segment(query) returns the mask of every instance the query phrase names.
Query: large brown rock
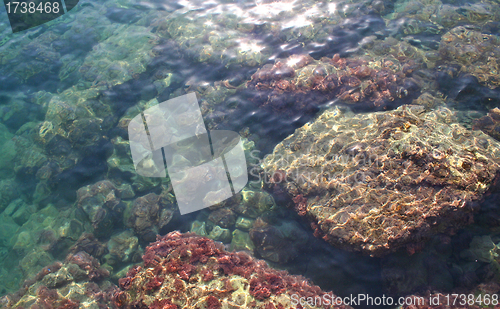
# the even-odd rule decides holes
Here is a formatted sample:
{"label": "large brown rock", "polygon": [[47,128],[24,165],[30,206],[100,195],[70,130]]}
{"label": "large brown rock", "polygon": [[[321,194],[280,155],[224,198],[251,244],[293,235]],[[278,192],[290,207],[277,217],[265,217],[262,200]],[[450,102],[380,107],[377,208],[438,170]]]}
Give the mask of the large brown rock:
{"label": "large brown rock", "polygon": [[321,235],[333,245],[355,251],[362,251],[371,255],[382,255],[405,246],[413,253],[429,236],[438,232],[451,232],[472,222],[472,214],[476,209],[481,196],[489,189],[499,169],[500,157],[500,144],[480,131],[470,131],[458,124],[450,123],[453,118],[451,111],[443,108],[426,114],[421,106],[405,105],[393,111],[354,115],[344,109],[336,108],[326,111],[312,123],[308,123],[275,147],[273,153],[264,159],[263,168],[274,188],[281,181],[284,188],[293,198],[297,212],[311,219],[317,235]]}

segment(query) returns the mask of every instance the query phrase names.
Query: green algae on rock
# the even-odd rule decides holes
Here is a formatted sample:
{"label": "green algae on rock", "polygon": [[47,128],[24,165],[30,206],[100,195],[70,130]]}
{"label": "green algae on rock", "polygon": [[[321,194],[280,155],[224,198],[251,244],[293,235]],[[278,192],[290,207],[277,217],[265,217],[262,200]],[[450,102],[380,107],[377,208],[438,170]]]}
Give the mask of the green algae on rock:
{"label": "green algae on rock", "polygon": [[[115,305],[120,308],[169,308],[173,309],[230,308],[295,308],[299,304],[293,299],[321,297],[328,300],[335,299],[334,295],[323,291],[310,283],[303,277],[290,275],[286,272],[272,269],[265,262],[254,259],[244,252],[226,252],[221,244],[194,234],[182,234],[178,232],[172,232],[164,236],[159,236],[157,241],[148,246],[143,257],[144,265],[138,265],[130,269],[125,277],[119,280],[121,291],[113,295]],[[306,305],[306,308],[351,308],[348,306],[341,305],[335,306],[322,302],[323,306]]]}
{"label": "green algae on rock", "polygon": [[333,245],[350,250],[360,251],[373,255],[383,255],[405,246],[412,253],[431,235],[440,232],[451,232],[472,222],[472,213],[477,209],[478,201],[491,185],[500,167],[500,144],[480,131],[470,131],[458,124],[450,123],[452,112],[444,108],[426,113],[423,106],[405,105],[393,111],[356,115],[337,107],[325,112],[316,120],[303,126],[277,146],[263,162],[265,173],[272,178],[277,173],[286,177],[277,177],[285,180],[284,187],[293,198],[297,212],[311,219],[316,232]]}
{"label": "green algae on rock", "polygon": [[234,251],[245,251],[249,252],[253,254],[255,247],[250,237],[248,232],[243,231],[239,229],[235,229],[232,234],[232,238],[230,246],[230,249]]}

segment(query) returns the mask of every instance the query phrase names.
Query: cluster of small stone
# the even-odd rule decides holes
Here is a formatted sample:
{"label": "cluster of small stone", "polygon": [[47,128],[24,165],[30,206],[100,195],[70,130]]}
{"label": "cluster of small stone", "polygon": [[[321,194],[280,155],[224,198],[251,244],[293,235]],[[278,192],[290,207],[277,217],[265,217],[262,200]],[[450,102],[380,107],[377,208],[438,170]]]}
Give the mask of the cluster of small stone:
{"label": "cluster of small stone", "polygon": [[153,241],[161,228],[168,224],[177,212],[177,208],[173,205],[168,196],[169,192],[165,191],[160,195],[153,193],[149,193],[143,196],[139,196],[135,200],[121,201],[120,197],[122,192],[126,190],[125,194],[130,194],[131,187],[123,186],[121,191],[110,180],[103,180],[92,185],[84,186],[77,191],[77,200],[76,205],[86,213],[93,227],[93,234],[98,237],[109,235],[113,232],[113,228],[127,226],[133,229],[135,233],[143,240],[148,241]]}
{"label": "cluster of small stone", "polygon": [[[270,194],[261,189],[255,189],[245,188],[233,198],[221,204],[202,211],[191,225],[191,232],[227,244],[233,250],[246,252],[276,263],[286,263],[294,259],[307,241],[307,232],[295,222],[286,220],[280,214],[279,208]],[[269,218],[273,218],[273,224],[268,224]]]}
{"label": "cluster of small stone", "polygon": [[100,266],[99,262],[96,259],[85,252],[79,252],[75,254],[69,254],[64,263],[58,262],[45,267],[34,277],[25,281],[20,290],[13,294],[5,296],[0,299],[0,305],[4,308],[28,308],[32,309],[41,308],[56,308],[60,309],[81,308],[112,308],[111,298],[118,290],[117,286],[106,280],[109,275],[108,271]]}
{"label": "cluster of small stone", "polygon": [[39,209],[34,205],[19,198],[9,204],[0,216],[2,227],[0,231],[0,242],[6,251],[3,256],[3,269],[0,269],[0,277],[7,292],[12,292],[18,289],[22,279],[29,278],[35,275],[45,266],[58,259],[63,259],[66,255],[69,248],[80,236],[84,231],[91,228],[88,223],[77,216],[77,209],[58,209],[52,205]]}
{"label": "cluster of small stone", "polygon": [[[252,66],[261,65],[267,61],[274,51],[269,45],[273,43],[277,45],[295,40],[310,42],[314,40],[325,40],[329,34],[330,27],[338,24],[347,17],[355,15],[353,11],[361,5],[353,5],[348,9],[341,5],[334,11],[326,10],[326,4],[315,0],[308,0],[299,2],[273,2],[244,4],[235,2],[227,3],[218,3],[217,8],[208,8],[204,5],[198,4],[192,4],[189,11],[180,10],[168,15],[162,14],[152,20],[153,32],[158,35],[175,41],[176,46],[182,50],[186,57],[198,62],[222,64],[226,66],[235,65]],[[266,40],[262,37],[261,33],[266,33]],[[310,11],[315,14],[309,15]]]}
{"label": "cluster of small stone", "polygon": [[390,106],[402,104],[401,100],[409,97],[418,93],[418,85],[408,76],[417,68],[417,64],[410,60],[405,63],[399,61],[392,56],[386,59],[377,60],[358,57],[342,58],[337,54],[330,58],[323,57],[319,60],[315,60],[308,55],[293,55],[286,59],[278,59],[274,65],[270,64],[265,65],[255,73],[247,84],[247,88],[254,94],[254,101],[277,112],[288,114],[302,113],[312,109],[329,100],[338,98],[343,102],[350,104],[361,105],[368,110],[386,109]]}
{"label": "cluster of small stone", "polygon": [[[5,120],[12,118],[11,122],[16,121],[20,126],[28,121],[33,121],[18,132],[14,144],[18,155],[15,159],[15,169],[18,174],[23,171],[23,176],[36,179],[37,187],[34,194],[35,202],[39,202],[50,197],[58,187],[64,186],[58,180],[60,173],[72,173],[85,158],[99,153],[108,139],[107,131],[115,126],[119,115],[101,94],[112,87],[137,78],[146,68],[153,56],[153,47],[158,43],[157,37],[148,30],[138,13],[134,23],[125,25],[113,22],[107,17],[107,12],[117,11],[112,1],[90,7],[75,7],[75,18],[65,26],[62,34],[47,31],[40,35],[23,36],[16,49],[25,51],[15,54],[7,66],[12,66],[5,75],[14,75],[23,81],[38,78],[42,71],[50,75],[48,79],[59,80],[57,93],[48,88],[35,93],[21,102],[31,100],[33,112],[17,111],[23,118],[9,116],[14,110],[4,113]],[[84,43],[74,40],[85,36]],[[59,18],[58,22],[64,22],[65,18]],[[31,43],[27,37],[34,37]]]}
{"label": "cluster of small stone", "polygon": [[457,124],[448,124],[452,115],[450,110],[443,108],[427,113],[423,106],[405,105],[393,111],[355,115],[338,107],[325,112],[315,121],[304,126],[276,146],[272,155],[265,158],[263,166],[268,177],[282,179],[284,188],[293,198],[297,212],[311,219],[317,234],[332,244],[350,250],[362,251],[371,255],[381,255],[405,246],[412,253],[430,236],[438,232],[448,233],[472,222],[472,213],[477,209],[479,200],[492,184],[499,169],[500,144],[480,131],[470,131]]}
{"label": "cluster of small stone", "polygon": [[[115,305],[120,308],[208,308],[212,309],[229,308],[293,308],[291,295],[296,294],[295,298],[322,297],[325,293],[319,287],[312,285],[303,277],[290,275],[284,271],[273,270],[265,262],[254,259],[246,253],[225,251],[222,245],[217,243],[210,239],[193,234],[182,234],[178,232],[172,232],[164,236],[159,236],[157,241],[148,246],[143,257],[144,265],[136,266],[130,269],[126,276],[119,280],[121,291],[115,294],[113,298]],[[325,306],[321,308],[351,308],[347,306]],[[307,308],[318,308],[313,305]]]}

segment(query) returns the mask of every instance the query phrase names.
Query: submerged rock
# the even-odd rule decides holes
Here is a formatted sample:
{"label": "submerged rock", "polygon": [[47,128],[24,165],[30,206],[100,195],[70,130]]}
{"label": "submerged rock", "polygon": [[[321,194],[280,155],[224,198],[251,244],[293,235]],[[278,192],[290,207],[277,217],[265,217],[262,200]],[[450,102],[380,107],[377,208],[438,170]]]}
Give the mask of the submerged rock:
{"label": "submerged rock", "polygon": [[442,35],[441,42],[439,48],[439,52],[442,58],[446,61],[448,66],[459,65],[461,73],[468,73],[476,77],[481,84],[493,89],[500,85],[500,37],[490,34],[485,34],[475,30],[470,29],[464,26],[459,26]]}
{"label": "submerged rock", "polygon": [[381,255],[405,246],[411,254],[430,236],[438,232],[451,232],[472,222],[472,213],[478,209],[478,201],[490,187],[500,167],[500,144],[480,131],[470,131],[458,124],[449,124],[453,114],[445,108],[425,114],[423,106],[407,105],[393,111],[355,115],[337,107],[322,114],[317,120],[302,127],[275,148],[273,154],[266,157],[263,164],[264,171],[274,179],[276,173],[283,175],[284,187],[293,198],[297,212],[312,220],[316,233],[332,244],[350,250],[360,251],[373,255]]}
{"label": "submerged rock", "polygon": [[168,224],[174,216],[174,214],[178,213],[173,204],[169,203],[167,199],[162,195],[158,195],[154,193],[150,193],[146,195],[138,198],[133,203],[130,215],[126,221],[128,226],[132,227],[136,235],[138,235],[142,240],[149,241],[153,241],[161,228]]}
{"label": "submerged rock", "polygon": [[276,206],[275,202],[272,196],[268,193],[264,191],[245,188],[240,192],[241,198],[237,204],[233,206],[233,210],[238,214],[251,218],[256,218],[266,213],[275,210]]}
{"label": "submerged rock", "polygon": [[342,58],[337,54],[330,58],[324,57],[317,61],[308,55],[293,55],[285,59],[278,59],[274,65],[266,64],[255,73],[247,84],[248,89],[253,95],[253,100],[264,107],[286,116],[295,116],[314,111],[319,105],[336,98],[345,103],[367,110],[378,110],[385,109],[389,106],[397,106],[403,104],[419,92],[417,83],[408,76],[419,66],[411,59],[400,61],[391,55],[385,57],[371,58],[373,57]]}
{"label": "submerged rock", "polygon": [[475,130],[480,130],[496,139],[500,141],[500,108],[493,108],[487,115],[473,121],[473,126],[471,127]]}
{"label": "submerged rock", "polygon": [[238,229],[235,229],[232,234],[232,238],[230,246],[230,249],[234,251],[244,251],[249,252],[253,254],[255,247],[249,235],[249,233]]}
{"label": "submerged rock", "polygon": [[[119,280],[121,291],[113,296],[115,304],[121,308],[281,308],[296,308],[299,302],[294,302],[293,294],[297,300],[302,297],[325,297],[330,300],[334,295],[323,291],[318,287],[311,284],[303,277],[290,275],[284,271],[274,270],[261,261],[254,259],[245,253],[225,251],[221,245],[207,238],[191,234],[182,234],[178,232],[171,232],[146,248],[143,258],[145,264],[133,267],[128,271],[127,276]],[[327,304],[321,308],[351,308],[347,306],[334,306]],[[320,308],[312,305],[306,308]]]}
{"label": "submerged rock", "polygon": [[213,224],[210,225],[210,232],[207,231],[207,227],[205,222],[201,222],[197,220],[192,222],[190,232],[194,233],[200,236],[204,236],[214,240],[219,241],[226,244],[231,242],[232,238],[232,233],[230,229],[222,228],[218,225],[213,226]]}
{"label": "submerged rock", "polygon": [[[7,127],[0,122],[0,146],[1,144],[0,151],[0,176],[4,179],[9,177],[13,175],[13,165],[16,155],[15,143],[12,139],[13,135],[9,132]],[[4,112],[0,109],[0,114]]]}
{"label": "submerged rock", "polygon": [[104,85],[111,87],[137,77],[146,70],[146,67],[153,57],[153,48],[158,42],[158,37],[149,31],[146,27],[135,25],[123,25],[107,39],[97,44],[91,52],[87,56],[79,69],[82,78],[81,82],[93,85]]}
{"label": "submerged rock", "polygon": [[107,245],[109,253],[105,257],[107,264],[113,265],[125,262],[135,261],[135,256],[140,257],[138,242],[138,238],[134,236],[132,231],[128,230],[121,233],[112,236]]}
{"label": "submerged rock", "polygon": [[18,191],[16,182],[12,179],[4,179],[0,180],[0,211],[2,211],[14,200],[19,196],[19,192]]}
{"label": "submerged rock", "polygon": [[298,256],[300,249],[304,246],[307,241],[308,237],[304,230],[293,221],[283,223],[278,226],[271,225],[258,218],[253,227],[249,233],[250,237],[255,246],[257,253],[263,258],[278,263],[286,263],[292,260]]}
{"label": "submerged rock", "polygon": [[105,235],[110,232],[120,216],[123,210],[120,198],[120,193],[114,185],[109,181],[105,180],[80,188],[77,192],[77,205],[87,214],[94,229],[95,235],[99,237]]}
{"label": "submerged rock", "polygon": [[97,260],[84,252],[80,252],[68,255],[64,263],[57,262],[45,267],[37,274],[23,283],[23,287],[15,293],[5,296],[0,299],[0,305],[3,308],[113,308],[110,302],[112,295],[118,290],[114,284],[104,279],[109,276],[108,271],[102,268]]}
{"label": "submerged rock", "polygon": [[385,13],[390,13],[384,16],[390,20],[394,20],[394,24],[398,24],[400,31],[406,35],[414,35],[422,33],[434,34],[438,34],[452,27],[465,24],[473,24],[477,26],[483,25],[492,20],[498,21],[499,15],[499,9],[497,4],[493,1],[470,1],[466,2],[431,0],[421,0],[409,1],[399,0],[389,7],[392,9],[386,9]]}
{"label": "submerged rock", "polygon": [[244,217],[238,217],[236,221],[235,226],[238,230],[239,229],[248,231],[253,225],[255,221],[255,220]]}
{"label": "submerged rock", "polygon": [[207,237],[216,241],[219,241],[226,244],[226,243],[230,243],[232,239],[232,235],[231,230],[223,228],[219,226],[215,226],[211,231]]}
{"label": "submerged rock", "polygon": [[470,244],[469,249],[464,251],[460,254],[462,258],[468,259],[472,261],[477,261],[489,263],[491,262],[495,262],[495,260],[498,256],[497,250],[498,250],[497,246],[493,242],[490,236],[475,236]]}
{"label": "submerged rock", "polygon": [[236,217],[233,211],[227,208],[222,208],[209,213],[211,214],[207,217],[210,222],[223,228],[230,228],[234,226],[236,221]]}
{"label": "submerged rock", "polygon": [[102,243],[93,236],[95,235],[88,233],[83,233],[79,238],[75,244],[69,249],[69,252],[75,254],[83,251],[96,258],[100,258],[108,252],[106,245]]}

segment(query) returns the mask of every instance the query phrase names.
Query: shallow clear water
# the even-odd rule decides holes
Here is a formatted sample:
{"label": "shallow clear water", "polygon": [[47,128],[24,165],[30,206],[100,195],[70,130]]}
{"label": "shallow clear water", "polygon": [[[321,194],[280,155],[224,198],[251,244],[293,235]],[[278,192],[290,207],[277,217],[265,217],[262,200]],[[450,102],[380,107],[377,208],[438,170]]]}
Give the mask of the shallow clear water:
{"label": "shallow clear water", "polygon": [[[65,15],[38,27],[12,34],[4,6],[0,10],[0,218],[0,295],[18,291],[22,281],[32,277],[56,260],[63,260],[83,233],[93,233],[100,243],[110,247],[109,238],[129,229],[139,244],[129,258],[119,259],[96,253],[98,260],[110,268],[113,283],[117,281],[116,273],[140,261],[141,249],[154,239],[154,233],[165,234],[174,230],[193,231],[192,221],[207,222],[211,209],[181,216],[177,214],[165,225],[157,224],[147,233],[135,230],[129,218],[134,200],[151,193],[171,192],[170,181],[137,176],[129,152],[127,125],[131,118],[157,103],[195,91],[207,130],[231,130],[239,133],[245,140],[252,189],[260,192],[261,160],[286,138],[326,110],[339,106],[361,114],[392,110],[404,104],[419,104],[430,110],[445,109],[451,113],[449,123],[458,124],[472,131],[472,123],[500,104],[499,50],[500,10],[497,1],[393,1],[298,1],[159,1],[113,0],[95,2],[83,0]],[[274,267],[305,276],[324,290],[343,296],[358,294],[402,296],[427,292],[468,293],[482,283],[498,282],[499,273],[493,270],[498,263],[498,203],[494,192],[482,199],[473,224],[450,231],[444,228],[425,240],[426,246],[415,243],[417,253],[404,246],[380,258],[337,248],[314,236],[309,220],[296,214],[289,201],[268,188],[276,203],[273,212],[258,215],[277,227],[290,221],[299,235],[292,239],[298,243],[294,257],[267,261]],[[400,62],[394,70],[408,72],[397,85],[404,94],[379,101],[354,97],[358,88],[353,87],[346,96],[282,90],[276,101],[266,101],[269,94],[254,74],[268,69],[277,62],[308,54],[316,61],[340,57],[352,63],[346,70],[354,70],[366,63]],[[110,180],[122,195],[117,204],[101,213],[92,207],[105,203],[97,199],[83,204],[77,190],[102,180]],[[486,235],[484,251],[492,256],[481,259],[471,253],[473,238]],[[308,77],[317,73],[303,71],[293,82],[307,84]],[[402,66],[410,62],[412,72]],[[266,258],[256,251],[254,256]]]}

